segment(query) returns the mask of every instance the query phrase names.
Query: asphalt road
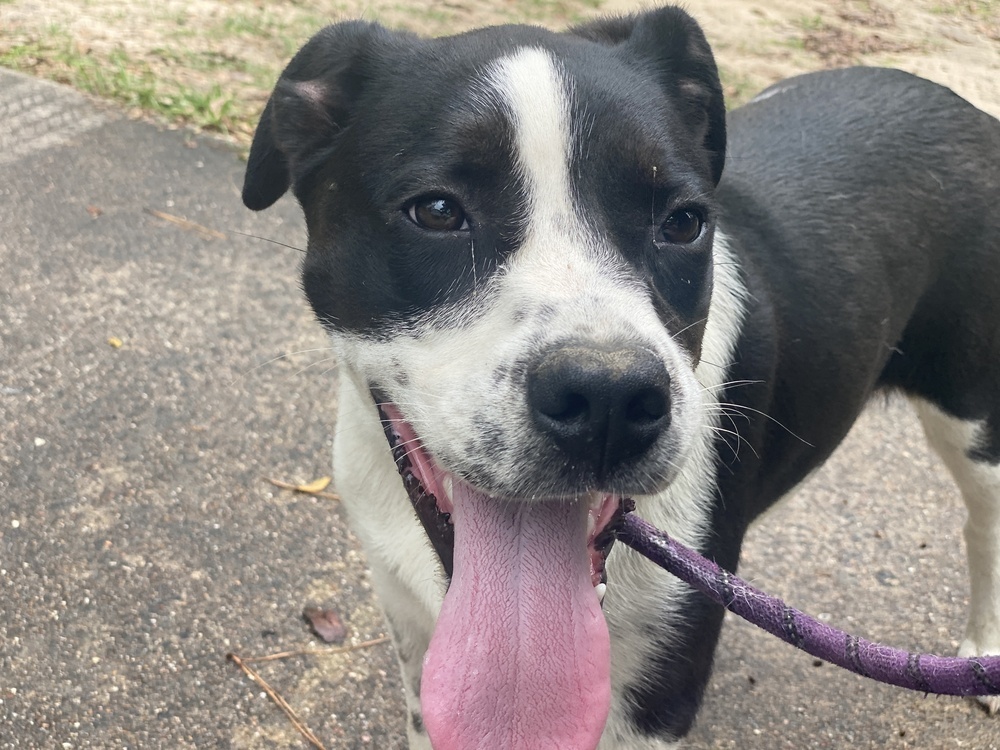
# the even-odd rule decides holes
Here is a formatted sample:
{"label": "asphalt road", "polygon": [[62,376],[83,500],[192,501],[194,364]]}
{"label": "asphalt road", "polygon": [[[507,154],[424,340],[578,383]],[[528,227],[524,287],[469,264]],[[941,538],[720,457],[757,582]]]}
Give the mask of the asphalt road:
{"label": "asphalt road", "polygon": [[[246,234],[301,247],[304,240],[297,207],[287,199],[263,215],[252,215],[238,201],[243,167],[235,154],[211,140],[135,122],[62,88],[0,70],[0,748],[262,748],[307,746],[271,700],[224,657],[320,647],[300,617],[310,603],[336,609],[357,642],[383,633],[361,554],[335,501],[278,491],[260,477],[305,481],[328,473],[336,368],[296,286],[299,252]],[[861,635],[907,648],[952,653],[961,632],[967,596],[960,530],[964,514],[953,486],[924,449],[915,422],[900,404],[868,414],[832,462],[754,532],[742,571],[762,587]],[[697,748],[999,748],[1000,725],[967,700],[927,697],[877,685],[822,664],[741,623],[729,621],[704,712],[690,746]],[[402,748],[403,713],[391,648],[380,646],[339,656],[303,655],[258,666],[328,748]]]}

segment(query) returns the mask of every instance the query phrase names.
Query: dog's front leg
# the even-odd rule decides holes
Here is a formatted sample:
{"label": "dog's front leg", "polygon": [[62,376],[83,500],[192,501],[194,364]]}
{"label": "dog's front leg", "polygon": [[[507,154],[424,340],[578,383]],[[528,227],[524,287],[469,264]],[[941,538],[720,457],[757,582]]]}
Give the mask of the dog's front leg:
{"label": "dog's front leg", "polygon": [[348,512],[351,527],[360,539],[366,553],[376,593],[387,620],[399,660],[406,696],[409,745],[411,750],[430,750],[431,746],[424,727],[420,709],[420,686],[423,657],[427,649],[445,590],[445,581],[437,558],[402,486],[371,398],[348,375],[341,382],[338,420],[334,446],[334,465],[337,489]]}
{"label": "dog's front leg", "polygon": [[[964,422],[948,415],[927,402],[913,400],[929,443],[940,456],[959,486],[968,511],[968,518],[964,531],[968,556],[970,583],[970,611],[965,636],[958,653],[961,657],[970,657],[1000,654],[1000,467],[975,454],[984,424],[976,422]],[[985,696],[978,699],[991,714],[1000,712],[1000,696]]]}
{"label": "dog's front leg", "polygon": [[372,564],[373,581],[389,626],[397,655],[404,687],[407,710],[407,725],[408,745],[410,750],[431,750],[431,745],[423,723],[420,704],[420,687],[423,657],[427,649],[432,631],[418,615],[421,611],[421,604],[396,576]]}

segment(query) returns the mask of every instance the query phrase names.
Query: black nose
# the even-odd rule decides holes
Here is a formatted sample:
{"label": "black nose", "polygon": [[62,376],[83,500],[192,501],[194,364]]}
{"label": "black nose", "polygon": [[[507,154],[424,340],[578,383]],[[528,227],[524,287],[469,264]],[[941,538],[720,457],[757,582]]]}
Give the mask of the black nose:
{"label": "black nose", "polygon": [[564,453],[575,461],[584,463],[599,479],[604,479],[622,463],[642,455],[670,424],[669,376],[662,362],[647,351],[628,348],[609,350],[573,345],[566,345],[549,351],[529,370],[527,386],[528,401],[535,423],[542,432],[551,437]]}

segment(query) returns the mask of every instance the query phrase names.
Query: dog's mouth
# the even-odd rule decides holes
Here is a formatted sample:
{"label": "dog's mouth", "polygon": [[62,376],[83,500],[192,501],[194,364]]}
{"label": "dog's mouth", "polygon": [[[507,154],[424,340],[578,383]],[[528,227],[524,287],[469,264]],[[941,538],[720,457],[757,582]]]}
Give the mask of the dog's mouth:
{"label": "dog's mouth", "polygon": [[394,404],[380,401],[379,414],[406,491],[450,582],[424,663],[421,687],[422,717],[435,750],[469,750],[473,748],[593,750],[600,739],[610,706],[610,650],[608,630],[601,607],[607,586],[605,563],[614,541],[614,530],[623,513],[623,499],[612,494],[590,493],[583,497],[530,502],[488,495],[438,466],[420,442],[419,436]]}
{"label": "dog's mouth", "polygon": [[[398,409],[390,403],[382,402],[378,408],[382,425],[405,489],[449,580],[453,576],[454,558],[454,526],[452,521],[454,482],[459,480],[438,468],[425,450],[410,424],[403,419]],[[607,587],[606,561],[615,541],[614,530],[624,511],[622,498],[612,494],[592,492],[586,495],[588,532],[586,542],[589,557],[591,581],[599,600],[602,604]]]}

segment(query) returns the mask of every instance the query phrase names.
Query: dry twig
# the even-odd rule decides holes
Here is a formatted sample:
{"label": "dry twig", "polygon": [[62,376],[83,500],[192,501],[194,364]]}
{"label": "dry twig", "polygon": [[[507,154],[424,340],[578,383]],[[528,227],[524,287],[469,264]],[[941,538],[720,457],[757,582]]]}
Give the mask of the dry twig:
{"label": "dry twig", "polygon": [[327,750],[322,743],[299,718],[295,712],[283,697],[279,694],[251,667],[235,653],[230,652],[225,656],[243,670],[246,675],[263,688],[268,695],[286,715],[294,726],[303,736],[309,742],[318,750]]}
{"label": "dry twig", "polygon": [[222,233],[204,226],[180,217],[150,208],[144,208],[145,212],[155,217],[169,222],[188,230],[194,231],[206,238],[219,239],[226,239],[226,235]]}
{"label": "dry twig", "polygon": [[259,663],[289,658],[304,655],[311,655],[326,656],[342,654],[371,647],[385,643],[390,640],[387,635],[382,637],[344,647],[325,649],[305,649],[281,652],[258,657],[247,657],[242,661],[246,662]]}
{"label": "dry twig", "polygon": [[327,750],[322,743],[302,721],[283,697],[266,682],[256,670],[249,666],[249,662],[267,662],[302,655],[318,655],[322,656],[342,654],[386,643],[390,640],[387,635],[378,638],[344,647],[329,649],[306,649],[276,653],[259,657],[249,657],[243,658],[233,652],[226,653],[226,658],[236,664],[248,677],[262,688],[272,700],[285,714],[293,725],[307,741],[318,750]]}

